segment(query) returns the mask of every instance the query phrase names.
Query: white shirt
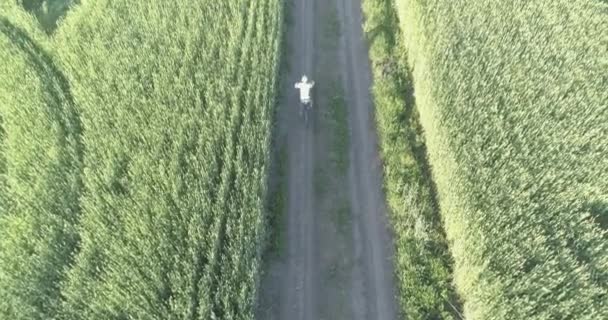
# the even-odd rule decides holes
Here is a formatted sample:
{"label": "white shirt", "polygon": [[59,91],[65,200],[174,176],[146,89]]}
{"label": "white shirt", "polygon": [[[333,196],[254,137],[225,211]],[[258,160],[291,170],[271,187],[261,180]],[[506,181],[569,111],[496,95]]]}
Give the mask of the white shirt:
{"label": "white shirt", "polygon": [[310,92],[312,88],[314,85],[314,81],[310,82],[299,82],[295,84],[295,88],[300,90],[300,98],[302,101],[306,101],[310,100]]}

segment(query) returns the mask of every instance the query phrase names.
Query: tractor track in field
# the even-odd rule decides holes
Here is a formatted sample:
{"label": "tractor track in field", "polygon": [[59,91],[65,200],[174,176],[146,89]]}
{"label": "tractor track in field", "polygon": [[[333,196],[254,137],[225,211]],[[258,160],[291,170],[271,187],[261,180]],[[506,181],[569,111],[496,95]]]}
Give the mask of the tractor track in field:
{"label": "tractor track in field", "polygon": [[[259,296],[257,319],[314,320],[324,319],[387,320],[397,319],[397,306],[393,264],[393,248],[384,196],[382,192],[382,169],[379,157],[370,89],[372,79],[368,57],[368,50],[363,36],[360,0],[292,0],[287,9],[292,17],[287,36],[289,48],[285,57],[289,66],[282,88],[284,96],[279,107],[276,134],[277,148],[286,152],[284,180],[284,190],[274,190],[285,194],[287,204],[282,208],[283,222],[274,228],[281,228],[282,243],[273,257],[267,258]],[[298,97],[293,85],[304,72],[315,80],[313,120],[310,127],[304,126],[297,113]],[[342,105],[345,109],[343,117],[331,119],[334,109]],[[343,171],[335,161],[335,157],[347,159]],[[341,122],[347,137],[339,138]]]}

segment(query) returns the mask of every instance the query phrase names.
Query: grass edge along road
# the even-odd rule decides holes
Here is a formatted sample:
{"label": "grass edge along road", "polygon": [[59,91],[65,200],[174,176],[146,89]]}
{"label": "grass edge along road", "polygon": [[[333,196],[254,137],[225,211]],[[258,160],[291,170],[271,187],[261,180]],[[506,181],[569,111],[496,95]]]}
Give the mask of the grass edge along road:
{"label": "grass edge along road", "polygon": [[606,226],[602,221],[608,211],[608,143],[608,97],[607,84],[608,3],[599,1],[511,1],[489,0],[470,2],[443,0],[438,1],[396,0],[408,63],[412,68],[416,98],[439,196],[441,212],[455,265],[454,277],[457,290],[464,301],[464,317],[473,319],[608,319],[606,300],[608,294],[608,246]]}
{"label": "grass edge along road", "polygon": [[401,38],[393,6],[392,0],[363,0],[363,10],[366,18],[364,27],[370,46],[370,56],[374,81],[372,90],[374,98],[376,120],[384,169],[384,187],[390,214],[390,221],[394,230],[395,266],[398,283],[401,314],[409,319],[426,319],[430,318],[453,319],[460,319],[459,303],[452,284],[452,264],[432,186],[431,177],[425,165],[426,159],[423,136],[418,124],[408,67],[401,62]]}

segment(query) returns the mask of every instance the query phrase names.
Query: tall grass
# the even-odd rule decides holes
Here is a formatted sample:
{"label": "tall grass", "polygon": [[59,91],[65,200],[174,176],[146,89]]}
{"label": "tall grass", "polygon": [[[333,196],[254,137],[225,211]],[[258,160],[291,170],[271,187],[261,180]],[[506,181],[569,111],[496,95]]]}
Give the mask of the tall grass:
{"label": "tall grass", "polygon": [[170,319],[194,318],[251,319],[257,287],[261,240],[264,235],[263,203],[270,130],[270,117],[275,98],[281,19],[280,2],[272,0],[216,2],[212,1],[155,1],[135,2],[125,1],[87,1],[69,15],[57,36],[59,53],[73,85],[75,98],[82,110],[87,150],[84,181],[87,191],[83,198],[82,249],[66,284],[66,319],[91,318],[119,319],[123,317]]}
{"label": "tall grass", "polygon": [[608,201],[608,92],[605,87],[608,82],[608,6],[600,1],[444,1],[396,0],[410,67],[414,70],[414,86],[446,229],[455,265],[455,284],[464,301],[464,315],[471,319],[608,319],[608,246],[605,221]]}
{"label": "tall grass", "polygon": [[76,227],[80,211],[79,204],[82,149],[80,142],[80,126],[66,80],[46,50],[39,42],[46,44],[42,38],[36,40],[18,25],[26,26],[32,21],[16,12],[10,19],[0,16],[0,59],[2,66],[0,89],[0,117],[2,121],[2,162],[0,198],[0,286],[0,316],[7,319],[47,319],[57,314],[60,298],[60,284],[71,261],[78,239]]}
{"label": "tall grass", "polygon": [[[14,319],[252,319],[258,283],[262,244],[266,232],[264,207],[271,122],[277,87],[283,5],[278,0],[190,1],[165,1],[89,0],[72,9],[52,38],[46,38],[31,17],[13,5],[0,5],[1,18],[20,28],[16,39],[2,23],[2,70],[10,70],[2,76],[2,147],[6,168],[0,174],[6,185],[10,207],[0,213],[3,238],[0,242],[0,318]],[[69,105],[83,125],[76,140],[63,113]],[[73,142],[82,142],[82,155],[75,151]],[[29,22],[16,24],[13,12],[24,19]],[[58,80],[57,73],[65,74],[65,79]]]}

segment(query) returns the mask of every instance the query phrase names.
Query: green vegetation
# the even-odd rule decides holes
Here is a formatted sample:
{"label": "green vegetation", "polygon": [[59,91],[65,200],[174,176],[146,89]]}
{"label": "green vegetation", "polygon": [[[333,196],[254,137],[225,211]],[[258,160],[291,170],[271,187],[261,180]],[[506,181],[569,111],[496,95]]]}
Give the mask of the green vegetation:
{"label": "green vegetation", "polygon": [[7,170],[6,165],[5,147],[6,134],[4,129],[3,120],[0,111],[0,214],[4,213],[8,209],[6,208],[8,199],[6,197],[6,174]]}
{"label": "green vegetation", "polygon": [[384,171],[385,190],[391,215],[391,221],[394,231],[396,275],[398,279],[399,299],[402,315],[408,319],[459,319],[459,303],[452,286],[451,261],[426,163],[425,147],[414,102],[408,68],[404,64],[401,37],[398,31],[397,19],[392,4],[392,0],[366,0],[363,7],[366,17],[365,30],[370,43],[370,55],[374,80],[373,90]]}
{"label": "green vegetation", "polygon": [[[112,5],[94,2],[67,20],[58,37],[67,68],[73,80],[76,99],[83,110],[87,147],[86,167],[98,167],[85,175],[85,183],[89,192],[84,198],[83,246],[66,289],[67,305],[74,318],[84,313],[88,317],[120,318],[124,313],[136,318],[199,317],[205,319],[214,316],[223,319],[246,319],[252,317],[260,255],[259,245],[264,235],[262,204],[264,194],[269,141],[271,108],[274,103],[280,18],[279,1],[261,0],[249,2],[220,3],[203,1],[178,3],[113,1]],[[87,47],[69,44],[86,42],[99,45]],[[90,69],[89,60],[97,61],[97,67]],[[96,87],[93,95],[87,90]]]}
{"label": "green vegetation", "polygon": [[536,1],[441,1],[396,0],[407,58],[413,72],[416,101],[425,135],[449,245],[455,261],[455,284],[464,302],[464,317],[471,319],[608,319],[608,245],[605,221],[608,198],[608,107],[607,74],[608,8],[605,2],[576,0]]}
{"label": "green vegetation", "polygon": [[[0,17],[0,58],[3,70],[0,86],[0,113],[3,129],[1,184],[0,228],[0,315],[7,319],[45,319],[57,313],[60,283],[64,278],[66,269],[72,260],[72,254],[78,240],[76,226],[80,211],[79,204],[82,148],[79,140],[80,126],[66,80],[43,48],[22,29],[4,17]],[[29,24],[25,17],[12,16],[23,25]]]}
{"label": "green vegetation", "polygon": [[0,319],[252,319],[266,225],[264,207],[272,115],[277,86],[283,5],[278,0],[232,1],[164,1],[90,0],[74,8],[50,40],[36,28],[36,22],[13,5],[0,4],[0,61],[2,72],[0,107],[2,142],[0,177],[2,199],[0,224]]}

